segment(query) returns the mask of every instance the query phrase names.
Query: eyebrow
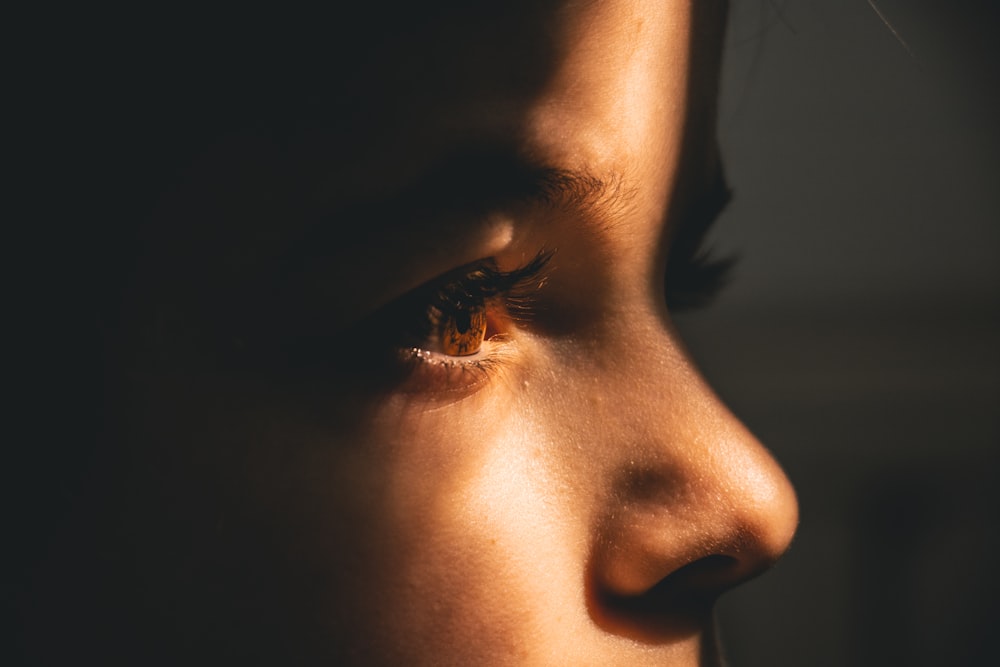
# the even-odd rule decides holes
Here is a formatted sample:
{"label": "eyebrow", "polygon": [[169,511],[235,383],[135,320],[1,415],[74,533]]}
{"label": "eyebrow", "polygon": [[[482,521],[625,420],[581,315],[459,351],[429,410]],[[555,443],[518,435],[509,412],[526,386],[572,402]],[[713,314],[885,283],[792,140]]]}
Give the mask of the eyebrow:
{"label": "eyebrow", "polygon": [[[277,277],[289,299],[300,302],[304,311],[315,309],[326,310],[324,328],[336,329],[355,322],[397,297],[458,266],[488,257],[488,235],[496,235],[495,214],[512,213],[520,206],[539,206],[563,213],[576,213],[607,228],[624,218],[637,191],[621,172],[597,172],[587,167],[573,169],[530,162],[512,152],[491,150],[467,151],[440,162],[406,187],[341,203],[336,209],[319,215],[311,226],[283,253],[284,267]],[[721,168],[694,205],[672,215],[672,238],[668,268],[690,267],[714,269],[716,264],[697,260],[705,235],[730,196]],[[723,277],[730,261],[723,261],[717,273]]]}
{"label": "eyebrow", "polygon": [[623,214],[636,193],[636,188],[625,185],[624,176],[618,172],[609,172],[602,177],[589,170],[553,169],[542,169],[536,176],[537,189],[534,199],[553,207],[592,213],[597,213],[609,223]]}
{"label": "eyebrow", "polygon": [[[598,174],[588,168],[573,169],[533,164],[511,151],[483,149],[456,154],[438,163],[409,185],[394,191],[340,202],[333,210],[318,214],[310,225],[283,251],[278,277],[290,293],[319,278],[330,285],[352,285],[356,293],[367,289],[371,294],[355,294],[359,301],[380,305],[386,297],[405,292],[456,266],[483,257],[463,257],[463,253],[483,242],[497,213],[512,212],[520,206],[540,206],[562,211],[573,211],[610,221],[620,216],[634,192],[625,187],[622,175],[616,173]],[[341,299],[355,298],[346,293]]]}
{"label": "eyebrow", "polygon": [[505,207],[518,203],[537,203],[570,210],[614,212],[629,194],[623,186],[624,179],[617,173],[599,174],[588,167],[573,169],[530,162],[512,151],[481,149],[456,154],[438,164],[409,187],[384,199],[390,207],[396,202],[409,209],[427,207],[430,211],[441,207],[466,214]]}

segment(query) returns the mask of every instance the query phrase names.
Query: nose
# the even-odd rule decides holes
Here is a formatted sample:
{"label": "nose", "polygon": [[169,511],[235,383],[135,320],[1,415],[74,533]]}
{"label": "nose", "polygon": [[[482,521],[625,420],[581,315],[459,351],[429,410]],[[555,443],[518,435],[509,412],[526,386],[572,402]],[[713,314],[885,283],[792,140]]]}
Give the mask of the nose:
{"label": "nose", "polygon": [[607,628],[636,638],[652,640],[667,634],[702,628],[718,595],[772,566],[788,548],[798,523],[797,502],[791,484],[775,460],[706,385],[678,345],[670,344],[661,359],[635,357],[628,373],[622,374],[633,390],[616,392],[622,398],[607,407],[605,442],[612,454],[606,456],[590,559],[590,600],[592,616]]}

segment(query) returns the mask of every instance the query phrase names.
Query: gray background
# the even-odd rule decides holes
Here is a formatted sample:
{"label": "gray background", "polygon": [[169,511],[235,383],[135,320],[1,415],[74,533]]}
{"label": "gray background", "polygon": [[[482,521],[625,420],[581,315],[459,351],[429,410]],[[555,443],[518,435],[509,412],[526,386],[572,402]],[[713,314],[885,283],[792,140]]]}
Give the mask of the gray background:
{"label": "gray background", "polygon": [[733,0],[719,130],[735,198],[712,236],[715,247],[741,256],[732,284],[712,308],[682,317],[679,323],[694,354],[719,392],[780,459],[799,490],[802,517],[799,534],[786,557],[771,573],[725,596],[720,611],[726,649],[734,665],[983,665],[997,640],[1000,546],[997,527],[1000,372],[1000,100],[998,3],[955,0],[883,0],[877,5],[908,46],[902,45],[865,0]]}

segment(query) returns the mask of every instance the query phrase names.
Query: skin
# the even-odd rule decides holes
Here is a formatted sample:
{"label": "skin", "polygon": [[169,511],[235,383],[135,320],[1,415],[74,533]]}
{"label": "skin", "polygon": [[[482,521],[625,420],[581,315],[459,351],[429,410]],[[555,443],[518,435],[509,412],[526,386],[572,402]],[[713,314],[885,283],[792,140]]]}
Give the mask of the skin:
{"label": "skin", "polygon": [[[284,142],[236,131],[206,152],[150,220],[111,385],[112,442],[96,467],[82,530],[68,532],[62,544],[101,544],[83,563],[55,561],[46,580],[79,647],[122,661],[456,665],[717,665],[711,607],[718,595],[771,566],[788,547],[798,519],[794,492],[777,463],[708,388],[683,349],[665,305],[663,282],[670,239],[691,200],[711,187],[720,172],[712,132],[717,60],[724,14],[710,2],[614,0],[547,4],[463,31],[400,40],[359,60],[357,76],[343,85],[374,114],[349,132],[317,125]],[[521,266],[543,249],[554,250],[529,318],[517,321],[491,306],[490,328],[503,336],[483,345],[499,361],[482,374],[436,351],[389,373],[371,336],[373,313],[429,280],[473,261],[492,257],[504,271]],[[607,185],[590,198],[499,198],[455,207],[447,195],[412,198],[441,166],[480,145],[527,165],[587,174]],[[387,214],[335,233],[294,279],[296,298],[266,292],[289,249],[315,219],[385,201],[403,202]],[[271,353],[275,341],[303,331],[322,334],[326,373],[291,369]],[[509,28],[540,25],[511,40]],[[416,65],[400,76],[400,53]]]}

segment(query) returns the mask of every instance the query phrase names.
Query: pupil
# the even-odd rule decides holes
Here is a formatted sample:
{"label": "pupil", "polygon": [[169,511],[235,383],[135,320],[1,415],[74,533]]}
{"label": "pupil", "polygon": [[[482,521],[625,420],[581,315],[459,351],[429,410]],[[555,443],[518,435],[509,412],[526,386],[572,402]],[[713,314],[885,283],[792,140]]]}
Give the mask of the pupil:
{"label": "pupil", "polygon": [[465,334],[469,329],[471,325],[471,316],[469,311],[460,311],[455,314],[454,319],[456,330],[461,334]]}

